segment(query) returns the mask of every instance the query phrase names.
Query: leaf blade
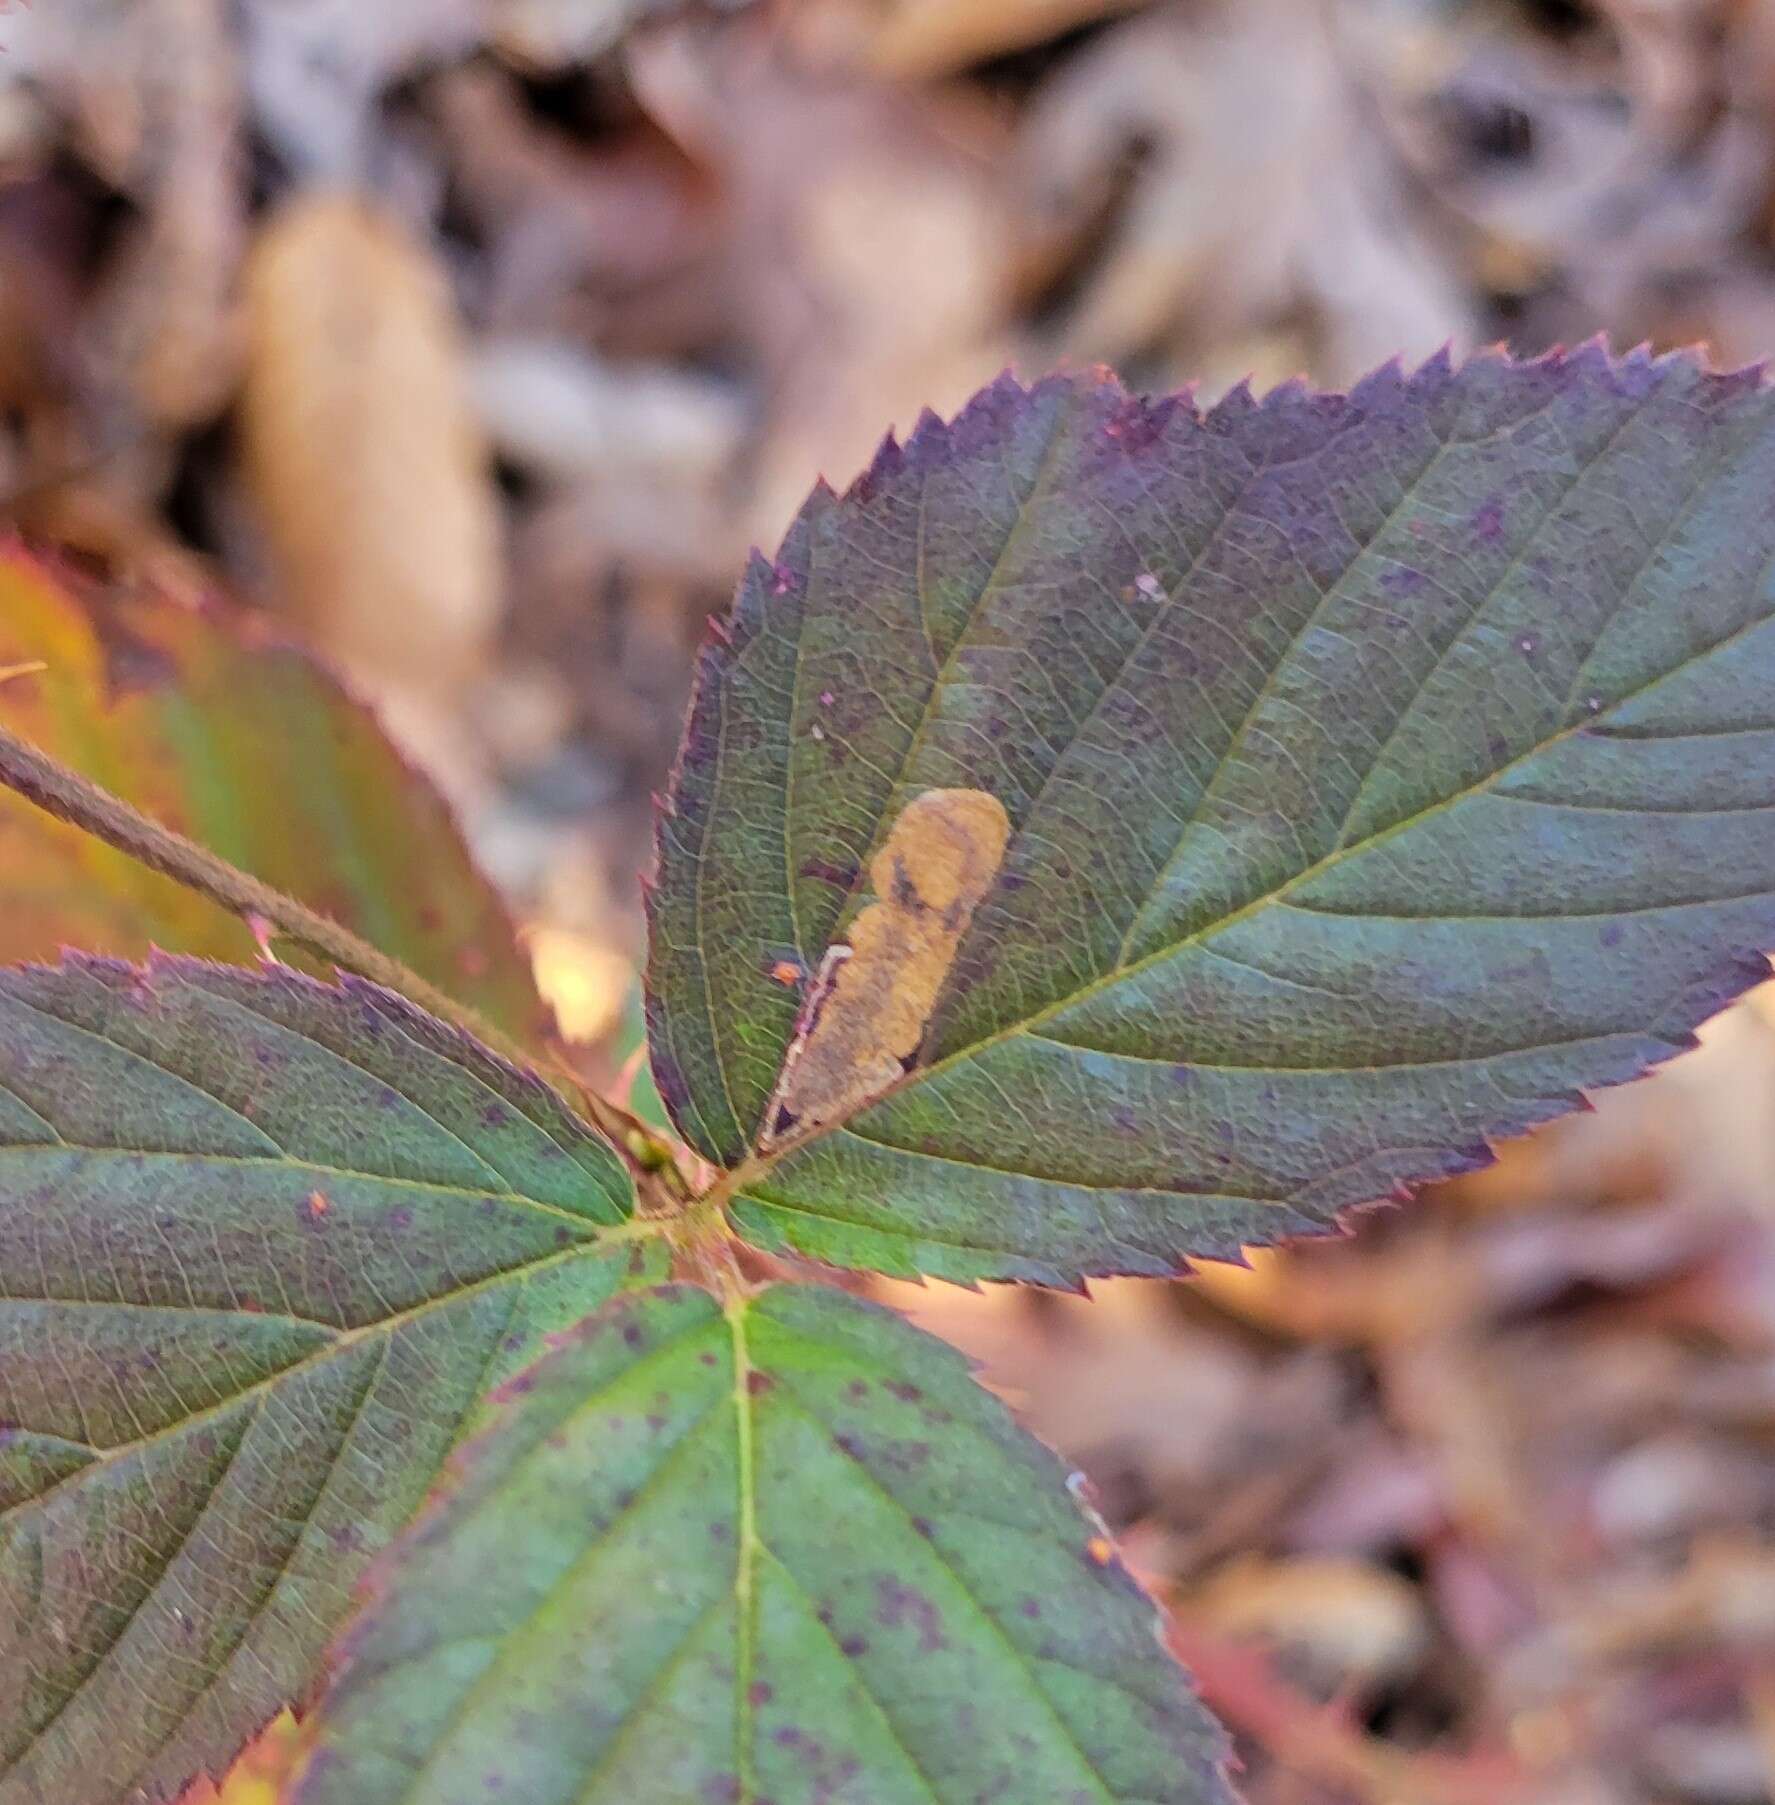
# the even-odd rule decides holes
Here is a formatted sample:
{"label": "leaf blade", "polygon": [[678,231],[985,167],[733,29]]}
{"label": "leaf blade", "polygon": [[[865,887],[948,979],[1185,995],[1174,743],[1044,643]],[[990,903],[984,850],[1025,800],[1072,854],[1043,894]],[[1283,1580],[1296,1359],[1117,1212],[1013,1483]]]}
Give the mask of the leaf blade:
{"label": "leaf blade", "polygon": [[[0,687],[0,719],[56,757],[246,870],[349,926],[525,1042],[535,1041],[547,1017],[502,904],[473,862],[445,803],[385,738],[372,715],[301,651],[249,633],[220,609],[196,611],[159,598],[101,593],[15,547],[0,548],[0,661],[42,659],[46,671]],[[7,907],[0,919],[0,962],[53,957],[63,943],[138,958],[154,947],[245,962],[255,950],[247,928],[219,907],[11,796],[0,792],[0,850],[8,875]]]}
{"label": "leaf blade", "polygon": [[[1595,347],[1527,366],[1496,358],[1381,372],[1344,397],[1287,387],[1260,405],[1239,392],[1205,417],[1181,399],[1139,404],[1108,381],[997,384],[947,427],[928,419],[842,500],[816,494],[775,564],[749,573],[728,637],[709,649],[662,837],[650,980],[661,1090],[701,1150],[739,1167],[734,1218],[752,1238],[842,1263],[965,1279],[1171,1271],[1183,1258],[1323,1229],[1340,1211],[1489,1158],[1489,1139],[1522,1131],[1678,1050],[1698,1021],[1767,971],[1760,950],[1775,943],[1775,868],[1757,830],[1775,794],[1755,753],[1775,743],[1767,686],[1775,539],[1759,501],[1775,459],[1775,408],[1758,375],[1712,376],[1686,358],[1610,360]],[[867,863],[905,805],[931,787],[997,794],[1015,829],[996,887],[978,907],[918,1062],[882,1098],[773,1161],[750,1158],[760,1074],[780,1058],[795,1005],[768,978],[775,959],[813,968],[855,917]],[[760,923],[722,966],[684,900],[694,875],[706,894],[743,896]]]}
{"label": "leaf blade", "polygon": [[416,1506],[486,1388],[626,1281],[631,1249],[614,1240],[633,1205],[625,1170],[550,1090],[394,996],[358,981],[331,987],[286,971],[257,975],[164,956],[145,968],[86,958],[0,974],[0,1668],[13,1682],[0,1697],[0,1800],[9,1805],[173,1797],[197,1771],[219,1772],[249,1733],[311,1683],[314,1662],[367,1560]]}
{"label": "leaf blade", "polygon": [[627,1800],[963,1800],[1009,1783],[1019,1799],[1225,1800],[1222,1740],[1155,1652],[1153,1607],[1113,1564],[1066,1493],[1058,1466],[972,1383],[959,1356],[879,1308],[827,1290],[777,1289],[727,1313],[703,1293],[671,1287],[614,1302],[507,1392],[505,1418],[457,1462],[457,1486],[394,1558],[319,1719],[316,1753],[295,1794],[299,1805],[483,1798],[493,1783],[541,1805]]}

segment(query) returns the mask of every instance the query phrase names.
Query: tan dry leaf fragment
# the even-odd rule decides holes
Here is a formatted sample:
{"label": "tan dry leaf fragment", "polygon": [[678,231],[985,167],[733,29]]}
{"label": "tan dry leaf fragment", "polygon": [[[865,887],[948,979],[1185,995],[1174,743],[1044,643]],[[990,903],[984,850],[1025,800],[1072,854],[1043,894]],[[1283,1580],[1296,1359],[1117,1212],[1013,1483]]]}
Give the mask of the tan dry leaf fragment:
{"label": "tan dry leaf fragment", "polygon": [[[1200,378],[1209,391],[1239,380],[1273,343],[1281,379],[1309,360],[1319,380],[1343,383],[1395,353],[1422,358],[1448,338],[1470,343],[1478,329],[1468,295],[1444,265],[1359,91],[1351,84],[1324,0],[1219,0],[1219,4],[1149,9],[1115,26],[1055,66],[1018,125],[1018,203],[1009,209],[1021,261],[1034,270],[1056,256],[1085,254],[1082,278],[1026,361],[1148,361],[1177,379]],[[1131,156],[1135,166],[1124,195],[1117,195]]]}
{"label": "tan dry leaf fragment", "polygon": [[106,28],[140,35],[131,70],[131,94],[139,135],[128,168],[127,187],[141,216],[126,232],[90,312],[75,331],[94,367],[90,379],[119,392],[105,398],[138,418],[113,429],[126,437],[135,425],[182,431],[217,414],[238,380],[240,345],[233,290],[245,238],[246,184],[237,57],[230,35],[227,0],[155,0],[133,7],[134,23]]}
{"label": "tan dry leaf fragment", "polygon": [[464,687],[487,666],[501,606],[497,511],[487,453],[470,405],[462,336],[442,272],[432,256],[386,215],[351,196],[319,193],[296,200],[261,229],[247,266],[248,371],[242,413],[246,474],[266,528],[281,597],[325,652],[378,701],[396,734],[428,753],[427,719],[451,720]]}
{"label": "tan dry leaf fragment", "polygon": [[789,1131],[839,1120],[897,1080],[919,1044],[975,908],[991,887],[1003,858],[1011,826],[999,799],[980,790],[928,790],[906,805],[869,868],[877,899],[855,917],[846,943],[830,948],[799,1033],[789,1049],[760,1143],[764,1148]]}
{"label": "tan dry leaf fragment", "polygon": [[927,80],[955,75],[972,64],[1029,49],[1115,14],[1134,10],[1139,0],[966,0],[895,0],[886,10],[868,50],[869,65],[890,79]]}
{"label": "tan dry leaf fragment", "polygon": [[591,60],[616,45],[629,29],[656,7],[658,0],[491,0],[491,38],[498,51],[525,69],[551,72]]}
{"label": "tan dry leaf fragment", "polygon": [[923,405],[950,414],[1017,355],[1004,329],[1006,208],[1001,171],[1010,127],[1001,110],[958,88],[903,86],[803,64],[769,13],[756,9],[715,30],[686,23],[641,33],[625,49],[625,67],[643,108],[718,184],[727,231],[723,267],[705,280],[733,315],[728,329],[754,348],[766,405],[758,445],[743,469],[745,540],[776,544],[800,505],[810,470],[841,479],[866,465],[887,423],[909,428]]}

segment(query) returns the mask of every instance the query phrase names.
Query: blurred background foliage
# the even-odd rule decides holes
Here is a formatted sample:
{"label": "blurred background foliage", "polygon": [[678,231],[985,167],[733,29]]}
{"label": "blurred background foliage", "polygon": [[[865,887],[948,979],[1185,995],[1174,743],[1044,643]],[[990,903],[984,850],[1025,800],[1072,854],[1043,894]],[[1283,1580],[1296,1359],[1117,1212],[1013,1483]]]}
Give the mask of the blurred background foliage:
{"label": "blurred background foliage", "polygon": [[[1382,360],[1503,339],[1528,354],[1605,329],[1618,345],[1705,342],[1728,365],[1775,351],[1775,4],[1761,0],[953,0],[0,0],[0,489],[9,530],[56,554],[80,605],[50,623],[16,559],[0,589],[0,666],[48,655],[55,669],[0,691],[9,722],[107,722],[86,751],[175,814],[166,774],[214,732],[203,769],[251,769],[264,814],[332,828],[401,881],[399,821],[364,804],[380,754],[303,665],[237,676],[166,610],[196,610],[245,645],[291,637],[339,670],[447,797],[516,921],[537,982],[588,1069],[626,1084],[635,1064],[640,872],[697,641],[752,542],[772,545],[816,473],[847,482],[886,426],[952,407],[999,369],[1111,362],[1140,387],[1347,380]],[[1175,1643],[1239,1736],[1256,1805],[1768,1805],[1775,1773],[1775,1015],[1762,995],[1714,1025],[1695,1054],[1412,1210],[1369,1216],[1357,1237],[1167,1284],[1101,1284],[1093,1299],[892,1287],[894,1300],[983,1359],[986,1377],[1085,1470],[1135,1562],[1173,1606]],[[482,953],[455,977],[510,1014],[533,1000],[498,948],[498,903],[465,876],[450,889]],[[158,901],[99,863],[120,889],[67,934],[132,951]],[[292,1733],[286,1721],[242,1764],[227,1805],[269,1805]],[[0,817],[8,908],[54,868],[13,815]],[[389,918],[438,969],[461,933],[426,903]],[[210,793],[188,813],[265,837],[252,805]],[[368,906],[358,863],[337,873],[339,907]],[[234,717],[190,704],[197,667]]]}

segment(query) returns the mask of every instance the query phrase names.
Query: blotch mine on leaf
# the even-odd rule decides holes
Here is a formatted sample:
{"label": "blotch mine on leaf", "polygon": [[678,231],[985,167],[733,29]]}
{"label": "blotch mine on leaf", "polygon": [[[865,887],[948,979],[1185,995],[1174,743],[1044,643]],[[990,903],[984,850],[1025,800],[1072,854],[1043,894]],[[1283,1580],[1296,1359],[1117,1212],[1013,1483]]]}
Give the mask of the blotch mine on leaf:
{"label": "blotch mine on leaf", "polygon": [[831,947],[788,1052],[759,1144],[765,1148],[790,1130],[838,1121],[898,1080],[923,1036],[972,915],[999,871],[1011,827],[1000,800],[978,789],[932,789],[915,798],[901,813],[868,868],[877,899],[856,915],[846,944]]}

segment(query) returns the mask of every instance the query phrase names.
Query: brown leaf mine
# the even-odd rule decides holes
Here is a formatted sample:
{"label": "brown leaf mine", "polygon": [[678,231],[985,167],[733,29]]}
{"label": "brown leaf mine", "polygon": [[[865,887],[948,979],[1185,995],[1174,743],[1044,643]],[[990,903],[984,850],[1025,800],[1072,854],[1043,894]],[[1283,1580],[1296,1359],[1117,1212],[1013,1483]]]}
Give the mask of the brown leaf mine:
{"label": "brown leaf mine", "polygon": [[928,790],[905,807],[869,868],[877,899],[855,917],[846,943],[830,948],[789,1051],[759,1141],[765,1149],[790,1131],[840,1120],[900,1078],[923,1036],[974,910],[996,878],[1011,828],[999,799],[980,790]]}

